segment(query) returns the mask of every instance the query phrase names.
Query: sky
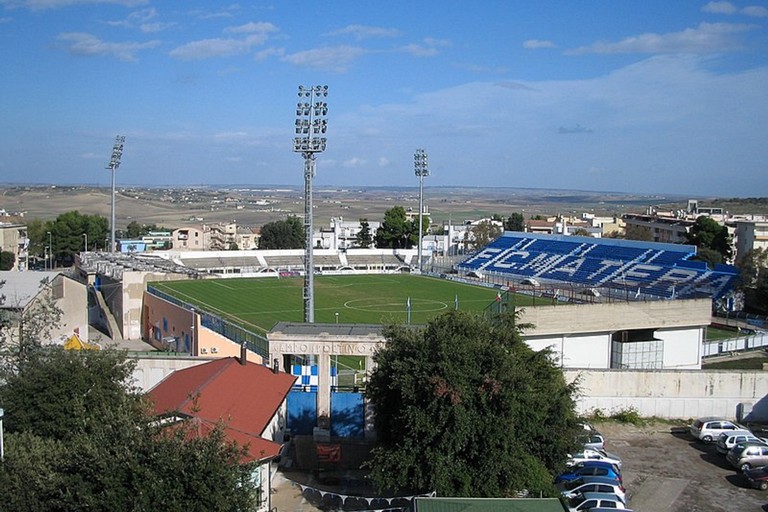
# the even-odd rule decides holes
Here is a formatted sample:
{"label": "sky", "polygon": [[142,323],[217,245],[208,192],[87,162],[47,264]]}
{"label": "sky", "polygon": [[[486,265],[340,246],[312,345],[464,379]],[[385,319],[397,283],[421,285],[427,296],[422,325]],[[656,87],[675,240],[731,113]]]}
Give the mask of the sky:
{"label": "sky", "polygon": [[108,185],[112,177],[107,167],[116,135],[127,138],[116,178],[118,185],[244,185],[304,185],[304,158],[292,150],[299,86],[328,85],[327,150],[316,155],[315,187],[418,186],[413,160],[415,150],[424,148],[430,160],[423,187],[520,187],[719,197],[768,197],[768,1],[614,0],[571,1],[461,0],[335,0],[328,2],[273,0],[237,3],[187,0],[0,0],[0,182]]}

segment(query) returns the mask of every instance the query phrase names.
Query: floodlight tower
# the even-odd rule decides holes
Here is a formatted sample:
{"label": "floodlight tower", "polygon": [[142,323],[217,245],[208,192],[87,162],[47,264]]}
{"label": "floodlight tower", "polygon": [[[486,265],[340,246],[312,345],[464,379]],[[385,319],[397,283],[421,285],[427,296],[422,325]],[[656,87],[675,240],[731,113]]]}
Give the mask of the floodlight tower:
{"label": "floodlight tower", "polygon": [[108,252],[114,252],[115,245],[116,241],[115,236],[115,173],[120,164],[125,140],[125,136],[118,135],[115,140],[110,161],[105,168],[111,170],[111,239],[110,237],[111,244]]}
{"label": "floodlight tower", "polygon": [[324,136],[327,128],[327,103],[323,100],[328,94],[328,85],[323,86],[298,87],[299,100],[296,110],[295,134],[293,150],[304,157],[305,199],[304,220],[305,236],[305,269],[303,295],[305,316],[305,322],[314,323],[314,307],[313,222],[312,180],[315,173],[315,164],[316,154],[325,151],[327,140]]}
{"label": "floodlight tower", "polygon": [[422,236],[423,224],[422,220],[423,210],[423,181],[425,177],[429,176],[428,163],[428,156],[424,149],[417,149],[414,155],[414,162],[415,174],[419,179],[419,214],[418,219],[419,225],[418,248],[418,269],[420,274],[422,270]]}

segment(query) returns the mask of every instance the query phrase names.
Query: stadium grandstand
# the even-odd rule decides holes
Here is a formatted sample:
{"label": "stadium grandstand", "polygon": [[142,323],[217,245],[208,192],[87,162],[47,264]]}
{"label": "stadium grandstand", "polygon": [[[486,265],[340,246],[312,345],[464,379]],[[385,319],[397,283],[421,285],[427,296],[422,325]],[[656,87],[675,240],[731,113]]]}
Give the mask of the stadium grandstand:
{"label": "stadium grandstand", "polygon": [[455,266],[458,271],[477,278],[489,276],[503,280],[510,284],[533,288],[569,287],[593,298],[600,297],[626,299],[629,295],[638,300],[655,300],[711,297],[719,300],[731,291],[738,276],[738,270],[734,266],[718,264],[711,270],[705,262],[692,259],[696,254],[696,246],[625,240],[515,232],[506,232],[501,236]]}

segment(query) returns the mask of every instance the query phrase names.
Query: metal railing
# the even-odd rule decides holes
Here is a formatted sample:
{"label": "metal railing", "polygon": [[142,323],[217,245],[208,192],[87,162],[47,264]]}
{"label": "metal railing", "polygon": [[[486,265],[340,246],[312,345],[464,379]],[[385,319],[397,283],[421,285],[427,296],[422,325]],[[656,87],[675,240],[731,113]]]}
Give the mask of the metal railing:
{"label": "metal railing", "polygon": [[201,325],[239,344],[244,344],[247,349],[267,359],[269,358],[269,344],[268,339],[264,336],[253,332],[235,323],[225,319],[219,315],[206,311],[198,305],[188,303],[177,298],[150,285],[147,288],[148,293],[185,309],[199,314],[201,318]]}

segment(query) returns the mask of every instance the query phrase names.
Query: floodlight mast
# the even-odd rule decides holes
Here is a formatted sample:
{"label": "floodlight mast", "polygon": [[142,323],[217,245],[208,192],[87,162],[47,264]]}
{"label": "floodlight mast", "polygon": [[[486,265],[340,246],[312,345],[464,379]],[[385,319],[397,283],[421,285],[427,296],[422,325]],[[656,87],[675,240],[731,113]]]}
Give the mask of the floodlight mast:
{"label": "floodlight mast", "polygon": [[418,247],[418,269],[420,274],[422,270],[422,239],[423,223],[422,219],[423,211],[423,181],[425,177],[429,176],[428,163],[428,156],[424,149],[417,149],[414,155],[414,164],[415,174],[419,179],[419,213],[418,220],[419,224]]}
{"label": "floodlight mast", "polygon": [[111,231],[110,246],[108,252],[114,252],[116,242],[115,235],[115,176],[117,168],[120,166],[123,149],[125,140],[125,136],[117,135],[114,144],[110,161],[105,168],[111,170]]}
{"label": "floodlight mast", "polygon": [[305,193],[304,225],[305,237],[304,286],[303,293],[305,322],[314,324],[314,276],[313,253],[313,219],[312,182],[315,172],[315,166],[316,154],[322,152],[326,149],[327,109],[327,103],[320,99],[328,96],[328,85],[322,86],[298,86],[298,95],[300,99],[296,108],[295,136],[293,147],[293,151],[301,154],[305,161],[304,169]]}

